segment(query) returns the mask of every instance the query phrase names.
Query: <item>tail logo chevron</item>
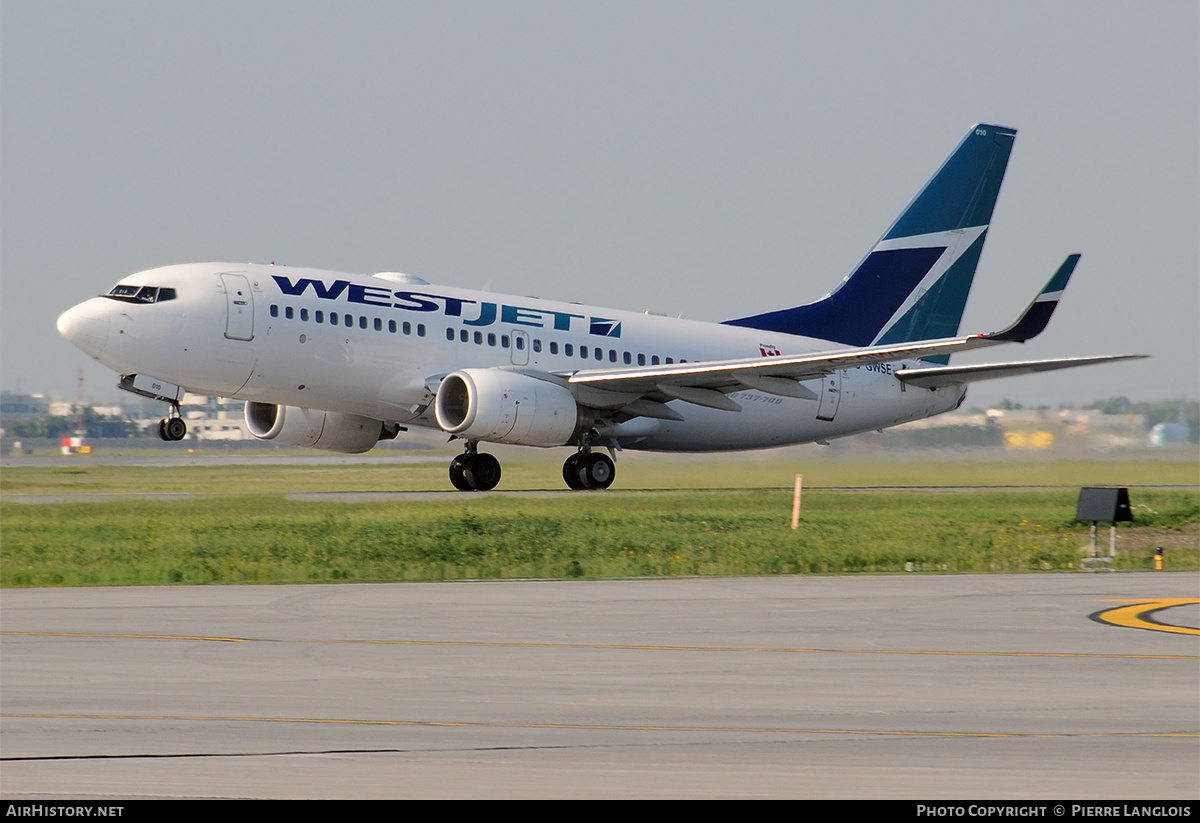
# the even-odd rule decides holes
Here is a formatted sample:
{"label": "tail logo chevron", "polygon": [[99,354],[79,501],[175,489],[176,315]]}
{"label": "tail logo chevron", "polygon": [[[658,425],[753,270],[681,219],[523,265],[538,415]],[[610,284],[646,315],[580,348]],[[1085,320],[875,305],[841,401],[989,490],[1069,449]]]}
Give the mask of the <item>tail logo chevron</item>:
{"label": "tail logo chevron", "polygon": [[967,136],[851,274],[822,300],[797,307],[728,321],[727,324],[829,340],[853,346],[879,345],[949,337],[957,334],[1016,133],[1011,129],[981,125]]}

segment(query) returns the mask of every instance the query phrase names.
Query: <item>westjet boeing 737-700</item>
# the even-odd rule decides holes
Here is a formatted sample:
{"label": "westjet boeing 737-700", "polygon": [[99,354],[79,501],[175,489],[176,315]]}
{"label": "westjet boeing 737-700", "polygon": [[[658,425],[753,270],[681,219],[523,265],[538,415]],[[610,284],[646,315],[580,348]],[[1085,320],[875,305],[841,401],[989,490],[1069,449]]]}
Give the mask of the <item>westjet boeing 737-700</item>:
{"label": "westjet boeing 737-700", "polygon": [[813,303],[712,323],[444,287],[401,273],[353,275],[287,267],[217,263],[173,265],[127,276],[108,292],[62,313],[57,328],[79,349],[120,373],[119,387],[171,405],[158,430],[165,440],[181,440],[187,432],[179,406],[185,391],[244,400],[248,429],[262,440],[348,453],[361,453],[412,425],[439,429],[465,442],[465,451],[450,462],[450,481],[460,491],[495,488],[502,472],[496,457],[478,450],[480,442],[573,448],[562,473],[570,489],[606,489],[613,481],[618,450],[695,451],[746,450],[825,440],[941,414],[960,406],[971,381],[1133,358],[1125,355],[950,366],[949,354],[1032,338],[1044,329],[1080,257],[1070,255],[1019,319],[1003,331],[959,337],[959,325],[1015,137],[1015,130],[978,124],[859,264],[829,295]]}

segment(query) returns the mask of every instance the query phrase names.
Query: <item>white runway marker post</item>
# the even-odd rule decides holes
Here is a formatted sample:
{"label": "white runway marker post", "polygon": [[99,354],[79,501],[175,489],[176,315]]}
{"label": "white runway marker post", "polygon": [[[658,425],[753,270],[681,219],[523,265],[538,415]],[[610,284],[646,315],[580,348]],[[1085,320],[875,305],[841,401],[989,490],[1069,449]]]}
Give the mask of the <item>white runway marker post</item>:
{"label": "white runway marker post", "polygon": [[791,527],[794,531],[798,529],[800,508],[801,504],[802,475],[798,474],[795,477],[794,497]]}

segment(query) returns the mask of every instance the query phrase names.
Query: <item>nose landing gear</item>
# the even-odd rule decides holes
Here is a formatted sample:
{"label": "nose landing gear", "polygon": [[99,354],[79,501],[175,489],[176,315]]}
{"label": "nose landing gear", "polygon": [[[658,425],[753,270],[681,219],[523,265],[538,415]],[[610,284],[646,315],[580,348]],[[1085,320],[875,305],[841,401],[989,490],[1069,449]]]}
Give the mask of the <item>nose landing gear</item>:
{"label": "nose landing gear", "polygon": [[168,441],[177,441],[181,440],[186,436],[187,428],[185,421],[180,417],[165,417],[159,422],[158,433],[161,440]]}
{"label": "nose landing gear", "polygon": [[187,426],[182,416],[180,407],[177,403],[173,403],[170,415],[161,420],[158,427],[158,435],[162,440],[170,442],[183,440],[187,433]]}

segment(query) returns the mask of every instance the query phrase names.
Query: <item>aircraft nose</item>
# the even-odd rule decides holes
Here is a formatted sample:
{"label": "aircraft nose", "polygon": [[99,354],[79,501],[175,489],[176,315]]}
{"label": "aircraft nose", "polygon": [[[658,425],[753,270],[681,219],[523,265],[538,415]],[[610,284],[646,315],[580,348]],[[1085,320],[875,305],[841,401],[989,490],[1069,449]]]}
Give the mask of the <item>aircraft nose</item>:
{"label": "aircraft nose", "polygon": [[93,357],[99,357],[107,344],[110,324],[110,314],[105,305],[98,305],[99,299],[94,298],[69,309],[58,318],[57,325],[60,334],[81,350]]}

